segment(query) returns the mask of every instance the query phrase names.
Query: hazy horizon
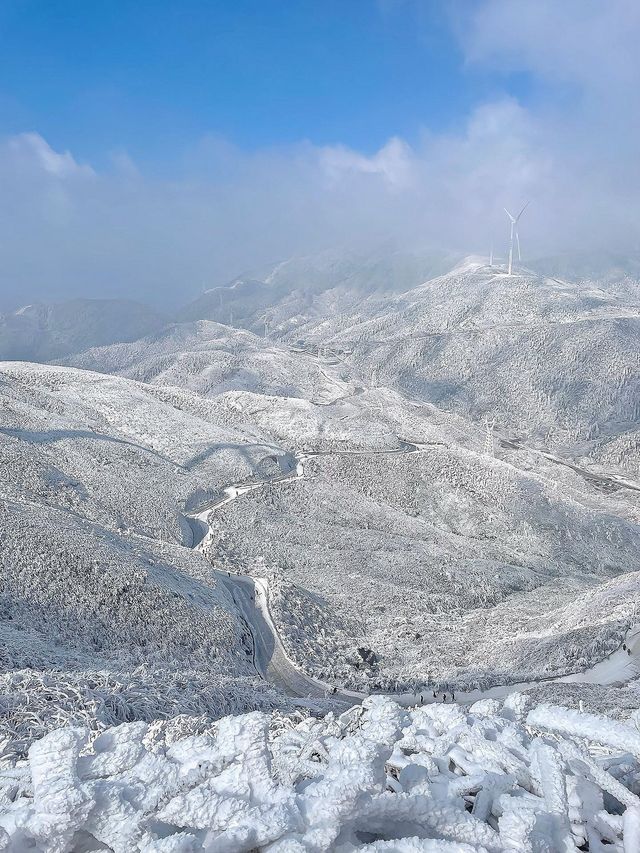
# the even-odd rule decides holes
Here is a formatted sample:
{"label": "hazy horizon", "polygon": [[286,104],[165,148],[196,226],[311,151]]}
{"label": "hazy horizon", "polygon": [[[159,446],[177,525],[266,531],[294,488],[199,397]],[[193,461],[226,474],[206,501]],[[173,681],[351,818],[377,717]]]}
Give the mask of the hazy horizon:
{"label": "hazy horizon", "polygon": [[[524,260],[561,251],[637,250],[640,189],[638,99],[640,8],[629,0],[554,3],[487,0],[449,4],[414,0],[359,1],[350,5],[302,3],[297,10],[247,0],[232,10],[192,1],[178,11],[170,3],[126,5],[118,12],[85,7],[70,17],[10,2],[0,18],[6,51],[0,61],[4,115],[0,128],[0,220],[3,238],[0,256],[0,309],[77,297],[133,298],[161,309],[186,303],[198,293],[268,263],[337,246],[364,248],[386,241],[403,249],[426,244],[463,253],[505,249],[509,228],[503,209],[531,202],[521,227]],[[49,79],[32,72],[41,56]]]}

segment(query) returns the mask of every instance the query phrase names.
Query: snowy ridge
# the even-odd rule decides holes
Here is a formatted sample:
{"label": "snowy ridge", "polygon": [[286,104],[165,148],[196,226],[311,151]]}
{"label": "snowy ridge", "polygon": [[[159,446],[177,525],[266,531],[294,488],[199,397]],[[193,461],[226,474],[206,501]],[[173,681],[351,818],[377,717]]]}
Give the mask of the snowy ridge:
{"label": "snowy ridge", "polygon": [[516,693],[504,702],[484,699],[467,710],[453,704],[404,709],[388,698],[371,698],[337,717],[294,719],[256,712],[223,719],[203,731],[189,728],[189,718],[167,723],[131,723],[108,729],[91,742],[89,730],[67,727],[51,733],[31,746],[28,761],[0,773],[0,841],[4,849],[87,853],[105,849],[120,853],[251,853],[311,853],[363,851],[449,851],[457,853],[500,853],[510,851],[637,851],[640,840],[640,736],[634,726],[552,705],[541,705],[526,713],[527,697]]}
{"label": "snowy ridge", "polygon": [[26,305],[12,313],[0,314],[0,359],[44,361],[60,358],[71,353],[78,352],[91,346],[106,345],[120,341],[131,341],[162,328],[167,322],[163,316],[151,308],[129,300],[107,299],[74,299],[58,304],[38,304]]}
{"label": "snowy ridge", "polygon": [[323,405],[354,392],[355,386],[343,370],[328,366],[325,371],[317,362],[293,357],[287,347],[244,330],[239,330],[213,322],[203,321],[174,325],[135,342],[93,348],[70,357],[65,363],[77,367],[120,375],[149,384],[187,388],[209,398],[235,391],[245,391],[314,400]]}
{"label": "snowy ridge", "polygon": [[[638,413],[638,336],[640,332],[640,306],[637,295],[637,282],[596,278],[574,282],[519,269],[512,277],[471,257],[448,272],[383,300],[358,302],[351,308],[326,315],[286,334],[285,339],[347,353],[345,361],[351,370],[375,377],[375,381],[479,422],[487,414],[520,436],[533,436],[566,454],[574,451],[576,444],[596,458],[613,442],[617,465],[629,461],[628,471],[635,470]],[[585,376],[584,365],[589,364],[589,376]]]}

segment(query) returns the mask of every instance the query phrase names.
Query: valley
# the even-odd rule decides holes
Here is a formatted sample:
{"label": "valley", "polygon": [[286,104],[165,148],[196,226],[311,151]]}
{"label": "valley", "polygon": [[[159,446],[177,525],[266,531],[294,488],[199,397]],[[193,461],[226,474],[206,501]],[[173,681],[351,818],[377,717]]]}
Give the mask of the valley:
{"label": "valley", "polygon": [[[406,292],[396,286],[354,302],[334,293],[341,310],[327,309],[328,292],[319,285],[294,325],[290,292],[282,295],[288,310],[259,334],[260,307],[237,328],[205,317],[167,323],[141,338],[69,352],[50,362],[0,362],[0,555],[4,572],[0,600],[0,763],[19,767],[33,743],[62,726],[81,726],[94,738],[118,725],[174,725],[194,733],[256,711],[293,720],[362,712],[367,703],[394,701],[399,708],[480,708],[485,703],[549,702],[626,720],[640,702],[640,482],[637,459],[638,305],[623,285],[572,284],[519,273],[510,281],[472,258]],[[580,374],[583,361],[593,365],[587,382]]]}

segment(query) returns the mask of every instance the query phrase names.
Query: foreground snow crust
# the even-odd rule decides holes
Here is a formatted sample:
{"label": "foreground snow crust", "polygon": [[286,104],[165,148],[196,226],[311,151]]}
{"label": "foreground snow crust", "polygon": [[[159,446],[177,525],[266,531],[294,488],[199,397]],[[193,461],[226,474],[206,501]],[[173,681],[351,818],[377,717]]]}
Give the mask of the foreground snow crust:
{"label": "foreground snow crust", "polygon": [[489,851],[638,851],[640,847],[640,732],[632,725],[551,705],[539,705],[527,713],[525,695],[513,694],[502,703],[487,698],[466,709],[453,703],[405,709],[386,697],[371,697],[342,715],[298,721],[258,712],[224,718],[203,733],[189,734],[188,723],[129,723],[108,729],[90,743],[88,729],[67,727],[52,732],[31,746],[28,761],[0,772],[0,850],[57,852],[102,850],[171,853],[255,851],[294,853],[329,851]]}

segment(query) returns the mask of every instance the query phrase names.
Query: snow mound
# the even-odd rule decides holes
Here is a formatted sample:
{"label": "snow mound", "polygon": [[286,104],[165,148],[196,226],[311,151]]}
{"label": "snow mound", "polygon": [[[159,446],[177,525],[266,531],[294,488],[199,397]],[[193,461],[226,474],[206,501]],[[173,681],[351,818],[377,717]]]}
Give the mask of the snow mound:
{"label": "snow mound", "polygon": [[455,851],[459,853],[513,851],[639,850],[640,838],[640,767],[637,731],[629,725],[559,707],[542,704],[525,716],[525,698],[514,694],[503,703],[481,702],[468,709],[455,705],[433,705],[406,710],[387,698],[374,696],[340,716],[298,721],[257,712],[222,719],[209,730],[187,736],[161,724],[129,723],[108,729],[91,742],[88,729],[67,727],[52,732],[31,747],[28,761],[0,773],[0,850],[97,851],[169,853],[264,851],[271,853],[319,853],[323,851]]}

